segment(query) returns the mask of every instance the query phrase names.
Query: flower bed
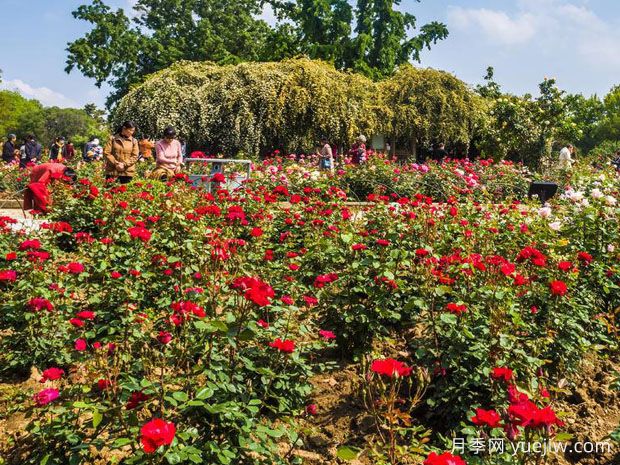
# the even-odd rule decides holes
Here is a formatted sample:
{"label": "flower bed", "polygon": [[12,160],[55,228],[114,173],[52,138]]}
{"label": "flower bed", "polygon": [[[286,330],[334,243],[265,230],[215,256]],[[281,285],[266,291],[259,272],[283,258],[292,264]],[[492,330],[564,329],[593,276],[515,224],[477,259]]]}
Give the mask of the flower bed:
{"label": "flower bed", "polygon": [[[610,172],[583,178],[549,207],[524,209],[515,201],[481,204],[475,194],[511,166],[453,165],[432,168],[439,183],[453,182],[437,200],[421,193],[406,196],[376,191],[359,216],[346,205],[347,193],[337,181],[358,176],[347,171],[333,178],[306,176],[304,169],[266,163],[245,191],[205,193],[192,187],[182,175],[170,182],[136,181],[126,186],[107,184],[97,177],[84,178],[72,189],[57,186],[55,207],[41,231],[27,237],[11,232],[8,218],[0,220],[0,332],[0,370],[10,374],[36,366],[42,374],[41,388],[23,403],[30,417],[25,438],[4,447],[10,463],[93,463],[102,454],[124,459],[123,463],[302,463],[295,451],[305,439],[298,420],[311,417],[323,408],[313,402],[312,377],[331,370],[339,358],[358,359],[359,398],[372,420],[375,441],[370,449],[359,437],[337,451],[340,458],[359,456],[368,463],[480,464],[476,456],[452,457],[452,435],[477,435],[512,440],[550,438],[562,429],[563,421],[553,404],[563,391],[560,381],[576,369],[585,351],[617,351],[617,310],[620,305],[620,213],[617,178]],[[393,172],[394,167],[379,160],[360,170]],[[528,457],[506,454],[492,463],[525,463]],[[426,177],[416,168],[412,178]]]}

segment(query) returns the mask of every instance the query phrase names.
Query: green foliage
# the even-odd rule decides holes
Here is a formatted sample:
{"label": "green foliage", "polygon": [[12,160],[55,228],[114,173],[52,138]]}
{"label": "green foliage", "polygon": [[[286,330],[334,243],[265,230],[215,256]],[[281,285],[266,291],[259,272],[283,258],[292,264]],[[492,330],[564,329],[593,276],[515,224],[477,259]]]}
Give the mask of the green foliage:
{"label": "green foliage", "polygon": [[300,59],[275,63],[245,63],[240,65],[219,67],[209,63],[179,63],[152,76],[122,99],[112,118],[117,123],[125,119],[135,120],[143,131],[152,137],[158,135],[165,126],[173,125],[195,146],[234,155],[238,152],[256,154],[275,149],[310,153],[323,134],[341,147],[352,142],[359,133],[369,135],[381,133],[396,137],[414,138],[422,144],[439,138],[448,141],[468,143],[481,117],[483,101],[462,82],[447,73],[404,66],[390,79],[377,84],[358,74],[340,72],[324,62]]}
{"label": "green foliage", "polygon": [[469,89],[465,83],[448,73],[431,69],[420,69],[406,64],[391,78],[382,82],[380,87],[384,97],[384,106],[391,112],[386,132],[396,138],[404,138],[415,142],[412,152],[415,158],[415,144],[429,144],[439,141],[443,141],[468,143],[481,120],[484,102]]}
{"label": "green foliage", "polygon": [[104,121],[102,112],[93,105],[87,105],[89,113],[84,109],[61,108],[55,107],[44,107],[39,101],[26,99],[17,92],[7,91],[0,91],[0,134],[3,138],[9,133],[16,133],[19,144],[30,133],[45,146],[50,145],[57,136],[64,136],[78,144],[86,142],[91,135],[102,137],[108,132]]}
{"label": "green foliage", "polygon": [[120,102],[113,116],[114,121],[119,122],[125,119],[134,119],[145,134],[155,138],[166,125],[174,125],[180,133],[198,147],[207,147],[209,151],[235,155],[239,152],[254,154],[275,149],[311,151],[322,135],[328,135],[334,143],[349,142],[360,133],[372,133],[378,125],[377,116],[380,110],[376,101],[376,87],[372,82],[359,75],[338,72],[325,63],[301,59],[274,63],[245,63],[240,65],[219,67],[212,64],[182,62],[152,76],[141,86],[135,88]]}
{"label": "green foliage", "polygon": [[[80,6],[73,12],[74,18],[92,23],[92,30],[68,45],[67,73],[76,68],[86,76],[96,80],[97,86],[108,81],[115,90],[108,103],[115,103],[135,84],[142,82],[146,76],[182,60],[214,62],[221,65],[252,61],[280,60],[301,55],[334,63],[338,69],[353,69],[375,79],[389,76],[398,65],[420,59],[420,52],[448,36],[445,25],[435,22],[422,26],[417,36],[410,34],[416,26],[416,17],[393,8],[401,2],[392,0],[359,0],[354,16],[352,6],[345,0],[271,0],[264,2],[255,0],[139,0],[133,7],[137,16],[131,20],[122,9],[113,10],[101,0],[94,0],[89,4]],[[278,19],[278,24],[272,27],[258,17],[266,4],[271,5]]]}

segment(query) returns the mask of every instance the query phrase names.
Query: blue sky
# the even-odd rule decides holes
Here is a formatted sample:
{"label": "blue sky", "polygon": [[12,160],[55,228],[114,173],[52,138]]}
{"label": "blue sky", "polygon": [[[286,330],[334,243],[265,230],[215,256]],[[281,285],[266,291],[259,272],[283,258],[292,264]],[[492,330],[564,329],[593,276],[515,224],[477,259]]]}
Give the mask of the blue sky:
{"label": "blue sky", "polygon": [[[420,24],[435,19],[445,22],[450,29],[450,37],[422,55],[422,65],[449,71],[472,85],[480,82],[488,65],[495,66],[496,78],[505,89],[514,93],[536,92],[537,84],[545,77],[555,77],[561,87],[569,91],[603,95],[615,84],[620,84],[620,0],[423,0],[421,4],[411,0],[403,0],[400,8],[416,14]],[[95,87],[93,82],[75,71],[68,76],[64,71],[66,56],[66,43],[86,33],[88,25],[73,19],[70,11],[87,0],[2,0],[2,37],[0,41],[0,67],[3,71],[2,87],[16,89],[26,96],[39,99],[47,105],[80,106],[92,102],[102,106],[109,89]],[[128,7],[133,0],[107,0],[110,5]]]}

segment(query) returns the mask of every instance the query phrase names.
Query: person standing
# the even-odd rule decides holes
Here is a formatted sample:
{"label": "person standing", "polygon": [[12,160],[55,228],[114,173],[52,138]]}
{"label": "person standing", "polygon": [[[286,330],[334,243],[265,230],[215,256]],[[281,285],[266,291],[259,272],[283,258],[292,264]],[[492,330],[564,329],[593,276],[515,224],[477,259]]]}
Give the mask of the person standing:
{"label": "person standing", "polygon": [[145,137],[142,137],[139,141],[139,151],[141,155],[144,160],[152,160],[153,156],[153,149],[155,148],[155,144],[152,141]]}
{"label": "person standing", "polygon": [[565,170],[571,170],[574,162],[572,155],[574,153],[574,149],[573,145],[569,144],[567,146],[562,148],[560,152],[559,159],[559,168]]}
{"label": "person standing", "polygon": [[176,133],[175,129],[171,127],[167,127],[164,131],[162,139],[155,144],[156,156],[156,169],[152,172],[151,177],[157,179],[162,179],[169,178],[180,172],[183,161],[182,147],[180,141],[176,139]]}
{"label": "person standing", "polygon": [[34,136],[30,134],[26,138],[24,153],[20,161],[20,167],[25,168],[28,164],[35,163],[35,164],[39,162],[41,158],[42,152],[42,146],[36,141]]}
{"label": "person standing", "polygon": [[320,157],[319,166],[320,170],[329,170],[333,172],[334,168],[334,162],[332,149],[326,137],[321,138],[321,147],[319,155]]}
{"label": "person standing", "polygon": [[66,157],[66,150],[65,141],[64,137],[58,137],[55,141],[55,143],[51,146],[50,151],[50,160],[57,161],[63,161]]}
{"label": "person standing", "polygon": [[351,163],[358,165],[366,161],[366,137],[363,135],[359,135],[351,149],[349,153],[351,157]]}
{"label": "person standing", "polygon": [[9,134],[7,140],[3,145],[2,156],[3,161],[8,164],[12,163],[14,160],[14,156],[15,144],[17,139],[15,134]]}
{"label": "person standing", "polygon": [[75,149],[73,144],[71,140],[69,140],[66,145],[65,148],[65,157],[67,161],[71,161],[73,158],[75,154]]}
{"label": "person standing", "polygon": [[442,163],[445,159],[449,157],[448,153],[445,149],[445,145],[444,143],[440,143],[434,147],[432,154],[432,159],[438,163]]}
{"label": "person standing", "polygon": [[110,137],[103,150],[105,161],[105,174],[107,178],[115,178],[122,184],[130,183],[135,175],[136,170],[135,166],[138,161],[139,155],[139,148],[137,140],[133,136],[137,127],[130,120],[123,123],[114,136]]}

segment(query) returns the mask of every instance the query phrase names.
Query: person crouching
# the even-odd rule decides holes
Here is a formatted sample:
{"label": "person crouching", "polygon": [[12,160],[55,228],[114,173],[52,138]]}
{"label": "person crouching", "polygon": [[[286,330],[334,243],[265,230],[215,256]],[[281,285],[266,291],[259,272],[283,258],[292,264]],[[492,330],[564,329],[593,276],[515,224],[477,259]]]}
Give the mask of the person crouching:
{"label": "person crouching", "polygon": [[47,213],[48,207],[52,204],[48,187],[53,180],[62,180],[70,183],[74,183],[76,179],[76,173],[71,169],[60,163],[45,163],[36,166],[31,170],[30,181],[26,189],[24,197],[24,210],[34,210],[38,212]]}
{"label": "person crouching", "polygon": [[160,179],[165,180],[170,178],[181,171],[183,160],[181,143],[176,138],[176,133],[175,129],[171,127],[167,127],[164,131],[162,139],[156,143],[155,147],[156,151],[156,169],[150,174],[150,178],[155,179]]}

